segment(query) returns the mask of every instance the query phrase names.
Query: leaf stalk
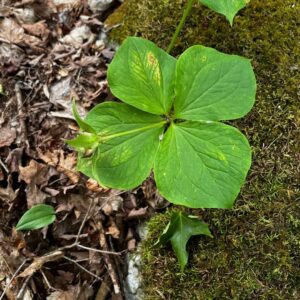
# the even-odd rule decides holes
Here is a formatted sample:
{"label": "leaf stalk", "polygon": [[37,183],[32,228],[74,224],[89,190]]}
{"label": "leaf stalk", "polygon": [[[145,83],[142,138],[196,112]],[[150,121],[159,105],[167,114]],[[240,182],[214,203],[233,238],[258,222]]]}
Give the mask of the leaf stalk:
{"label": "leaf stalk", "polygon": [[170,53],[174,47],[176,41],[185,23],[187,18],[189,15],[193,5],[195,1],[196,0],[188,0],[187,6],[186,7],[183,13],[183,15],[174,33],[171,41],[167,49],[167,53]]}

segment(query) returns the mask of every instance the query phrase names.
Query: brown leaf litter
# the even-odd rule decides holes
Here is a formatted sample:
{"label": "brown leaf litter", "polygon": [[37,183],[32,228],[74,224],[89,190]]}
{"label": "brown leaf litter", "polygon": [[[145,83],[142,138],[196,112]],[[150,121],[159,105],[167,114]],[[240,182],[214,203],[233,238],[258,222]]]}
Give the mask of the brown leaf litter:
{"label": "brown leaf litter", "polygon": [[[38,297],[42,299],[124,299],[123,284],[126,271],[125,252],[135,250],[137,240],[136,225],[142,220],[148,218],[157,207],[164,207],[168,204],[158,195],[151,179],[137,190],[126,192],[102,188],[97,182],[82,175],[76,169],[76,153],[64,142],[74,136],[78,130],[71,111],[71,99],[76,98],[79,112],[83,115],[98,103],[114,99],[108,89],[106,77],[107,65],[113,57],[114,49],[107,42],[103,22],[111,7],[118,5],[118,1],[36,0],[11,1],[4,0],[0,9],[0,83],[5,92],[0,94],[0,290],[0,298],[5,295],[8,299],[32,299]],[[57,216],[55,223],[42,230],[18,233],[15,229],[16,223],[27,209],[38,203],[47,203],[55,208]]]}

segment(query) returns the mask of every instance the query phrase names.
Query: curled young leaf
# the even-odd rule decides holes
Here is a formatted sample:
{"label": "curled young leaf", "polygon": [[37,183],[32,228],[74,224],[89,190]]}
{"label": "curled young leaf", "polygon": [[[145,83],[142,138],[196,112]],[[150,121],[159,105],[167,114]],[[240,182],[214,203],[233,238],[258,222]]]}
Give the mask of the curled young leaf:
{"label": "curled young leaf", "polygon": [[180,267],[182,273],[188,261],[188,254],[186,248],[187,243],[192,236],[199,235],[205,235],[211,237],[213,237],[209,229],[207,224],[201,221],[197,217],[189,216],[182,212],[173,212],[170,221],[156,243],[157,246],[162,245],[166,245],[170,241],[173,249],[178,259]]}

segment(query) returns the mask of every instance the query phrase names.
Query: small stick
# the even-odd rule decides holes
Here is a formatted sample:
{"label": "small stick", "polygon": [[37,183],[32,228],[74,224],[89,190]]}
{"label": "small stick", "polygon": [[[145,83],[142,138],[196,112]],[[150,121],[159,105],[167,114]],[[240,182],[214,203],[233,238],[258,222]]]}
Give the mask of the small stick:
{"label": "small stick", "polygon": [[89,214],[91,210],[92,205],[93,203],[91,199],[90,204],[83,220],[78,231],[77,236],[75,240],[74,244],[78,244],[79,238],[82,232],[84,226],[87,220]]}
{"label": "small stick", "polygon": [[101,250],[89,247],[84,246],[80,244],[77,244],[76,247],[81,248],[83,249],[92,251],[104,254],[118,255],[118,256],[122,254],[122,252],[116,252]]}
{"label": "small stick", "polygon": [[18,83],[16,83],[15,86],[15,90],[17,102],[18,111],[19,115],[20,131],[19,130],[20,136],[17,141],[20,145],[21,141],[25,143],[27,147],[29,147],[27,139],[27,133],[26,124],[24,119],[23,106],[23,100],[22,96],[21,89]]}
{"label": "small stick", "polygon": [[2,166],[6,173],[9,173],[9,171],[5,164],[2,162],[1,157],[0,160],[0,165]]}
{"label": "small stick", "polygon": [[62,257],[69,261],[73,263],[81,269],[86,272],[93,277],[94,277],[99,280],[102,281],[102,279],[95,274],[91,272],[87,269],[74,260],[66,256],[64,256]]}
{"label": "small stick", "polygon": [[31,274],[31,275],[27,277],[22,286],[22,287],[17,295],[16,300],[23,300],[24,298],[23,296],[27,285],[31,278],[32,278],[33,274]]}
{"label": "small stick", "polygon": [[[104,257],[113,285],[114,289],[114,293],[119,296],[121,296],[121,290],[118,278],[115,270],[109,256],[108,255],[104,255]],[[103,227],[101,223],[99,223],[100,230],[100,234],[99,239],[100,244],[105,251],[107,251],[108,247]]]}
{"label": "small stick", "polygon": [[52,286],[49,281],[44,272],[42,271],[44,270],[40,270],[41,273],[47,285],[50,290],[55,290],[53,291],[58,290],[53,287]]}

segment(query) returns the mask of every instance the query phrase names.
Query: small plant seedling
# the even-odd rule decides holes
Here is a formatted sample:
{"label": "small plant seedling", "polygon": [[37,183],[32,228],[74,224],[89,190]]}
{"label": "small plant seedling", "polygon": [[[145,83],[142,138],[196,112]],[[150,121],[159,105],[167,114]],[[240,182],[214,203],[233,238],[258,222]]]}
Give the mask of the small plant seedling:
{"label": "small plant seedling", "polygon": [[188,254],[186,249],[186,245],[188,241],[192,236],[197,235],[205,235],[211,237],[212,236],[207,224],[200,221],[197,217],[189,216],[182,212],[173,212],[170,221],[165,229],[159,238],[155,245],[159,246],[160,245],[164,246],[170,241],[173,249],[179,261],[181,272],[183,272],[186,265],[188,261]]}
{"label": "small plant seedling", "polygon": [[68,143],[79,150],[78,163],[78,170],[95,179],[103,186],[126,190],[137,187],[148,177],[152,168],[158,189],[163,196],[171,202],[193,208],[231,208],[251,165],[251,149],[245,136],[235,128],[219,122],[240,118],[250,111],[255,101],[256,83],[254,74],[249,60],[238,56],[223,54],[213,49],[201,46],[194,46],[185,51],[177,60],[151,42],[141,38],[129,37],[118,50],[108,70],[108,80],[112,93],[126,103],[106,102],[98,105],[89,112],[85,119],[78,122],[83,132],[74,140]]}
{"label": "small plant seedling", "polygon": [[30,230],[39,229],[44,227],[54,222],[56,218],[55,213],[55,212],[52,206],[44,204],[39,204],[32,207],[32,208],[25,212],[25,213],[21,218],[17,224],[15,228],[19,231],[24,230]]}

